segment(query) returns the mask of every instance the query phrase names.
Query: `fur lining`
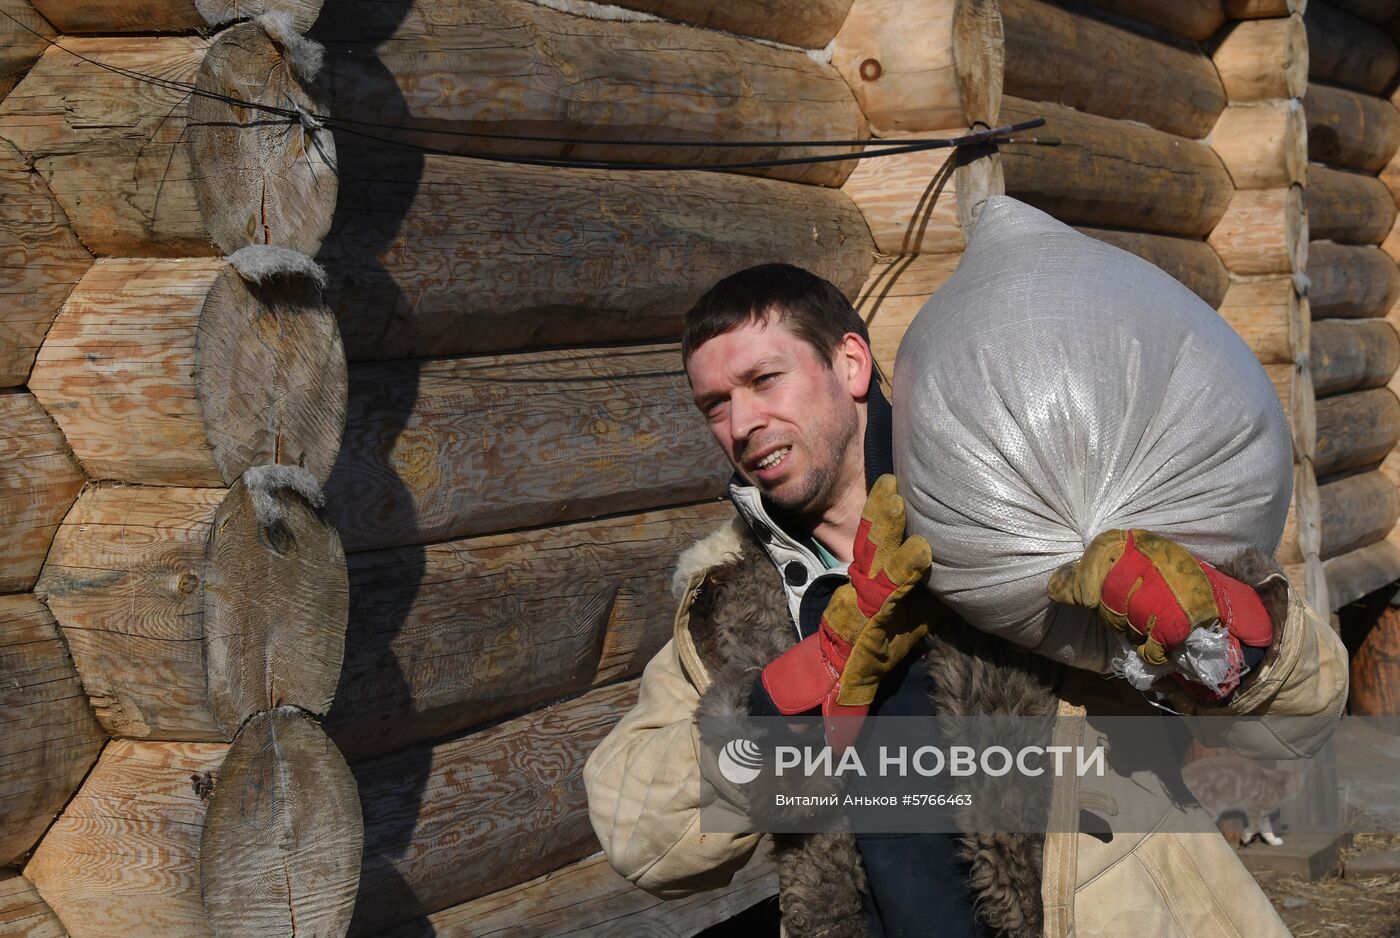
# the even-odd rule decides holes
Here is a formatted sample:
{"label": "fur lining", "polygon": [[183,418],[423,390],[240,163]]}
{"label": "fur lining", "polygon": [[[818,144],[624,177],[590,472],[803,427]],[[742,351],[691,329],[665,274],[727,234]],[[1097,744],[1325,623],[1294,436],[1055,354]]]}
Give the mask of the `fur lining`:
{"label": "fur lining", "polygon": [[[762,667],[793,643],[794,638],[778,573],[746,526],[730,525],[681,555],[690,570],[676,573],[681,583],[703,569],[706,576],[689,610],[689,627],[697,651],[715,681],[700,699],[700,716],[725,716],[749,712],[752,685]],[[1008,733],[1047,732],[1058,704],[1052,687],[1060,666],[976,630],[947,613],[925,643],[935,710],[941,715],[1001,714],[1046,717],[1046,721],[1008,721]],[[791,938],[858,938],[867,934],[862,902],[868,887],[854,836],[846,833],[774,836],[784,931]],[[961,838],[960,853],[967,864],[979,915],[998,935],[1026,938],[1040,933],[1043,919],[1040,889],[1043,834],[970,833]],[[1017,810],[1022,830],[1043,830],[1048,818],[1050,781],[1018,791]],[[722,558],[707,567],[704,558]]]}
{"label": "fur lining", "polygon": [[677,602],[683,599],[691,578],[696,574],[732,560],[738,556],[742,542],[742,536],[739,526],[744,523],[737,516],[686,549],[679,555],[671,583],[672,595]]}

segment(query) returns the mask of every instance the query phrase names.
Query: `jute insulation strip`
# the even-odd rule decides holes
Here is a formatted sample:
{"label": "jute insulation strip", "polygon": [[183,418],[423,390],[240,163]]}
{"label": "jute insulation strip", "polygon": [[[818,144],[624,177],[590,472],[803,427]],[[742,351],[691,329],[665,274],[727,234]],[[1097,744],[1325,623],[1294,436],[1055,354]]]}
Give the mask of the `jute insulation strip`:
{"label": "jute insulation strip", "polygon": [[340,673],[348,606],[345,560],[335,530],[296,492],[281,487],[265,494],[280,503],[279,521],[269,529],[258,524],[248,488],[241,481],[228,490],[207,488],[97,487],[86,489],[61,527],[37,589],[61,625],[100,724],[112,735],[148,739],[229,740],[248,716],[269,707],[290,703],[317,714],[328,711]]}
{"label": "jute insulation strip", "polygon": [[[297,77],[282,47],[260,26],[249,23],[227,29],[212,39],[190,36],[65,39],[64,48],[50,47],[21,83],[0,104],[0,132],[43,177],[84,245],[96,255],[188,257],[228,254],[248,244],[276,244],[314,255],[329,227],[336,200],[335,144],[329,132],[308,130],[295,120],[189,93],[181,82],[207,92],[285,109],[323,110],[313,88]],[[123,76],[92,62],[155,76],[160,84]]]}

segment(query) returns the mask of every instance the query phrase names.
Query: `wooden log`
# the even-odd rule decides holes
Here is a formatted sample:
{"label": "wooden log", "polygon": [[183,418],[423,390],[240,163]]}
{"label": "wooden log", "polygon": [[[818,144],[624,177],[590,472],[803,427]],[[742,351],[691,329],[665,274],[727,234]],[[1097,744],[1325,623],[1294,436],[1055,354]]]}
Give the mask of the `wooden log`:
{"label": "wooden log", "polygon": [[1225,12],[1231,19],[1251,19],[1285,17],[1295,13],[1302,13],[1306,7],[1308,0],[1224,0]]}
{"label": "wooden log", "polygon": [[1396,669],[1400,662],[1400,609],[1386,608],[1370,629],[1351,660],[1350,674],[1349,711],[1353,716],[1392,717],[1400,716],[1400,674]]}
{"label": "wooden log", "polygon": [[1219,310],[1220,314],[1245,341],[1261,363],[1272,365],[1295,362],[1302,350],[1302,320],[1300,302],[1291,278],[1282,277],[1266,280],[1238,281],[1231,283]]}
{"label": "wooden log", "polygon": [[[1198,47],[1161,40],[1037,0],[1000,0],[1006,49],[1005,93],[1027,100],[1053,102],[1105,117],[1138,121],[1168,133],[1196,139],[1206,136],[1226,105],[1225,92],[1214,64]],[[1085,49],[1094,49],[1093,57],[1082,54]]]}
{"label": "wooden log", "polygon": [[598,688],[583,697],[528,714],[478,733],[434,745],[421,744],[353,767],[364,815],[364,863],[351,935],[378,935],[388,926],[448,908],[550,871],[598,850],[589,820],[581,774],[586,758],[636,698],[636,682]]}
{"label": "wooden log", "polygon": [[28,0],[0,0],[0,59],[0,98],[4,97],[18,82],[45,50],[58,33],[34,8]]}
{"label": "wooden log", "polygon": [[592,685],[634,677],[670,637],[674,606],[669,580],[678,553],[734,514],[726,503],[712,503],[570,525],[349,556],[351,600],[344,667],[326,727],[348,759],[359,760],[587,690]]}
{"label": "wooden log", "polygon": [[[85,246],[97,255],[185,257],[227,254],[249,244],[270,243],[313,255],[329,227],[335,203],[334,142],[328,132],[317,132],[312,140],[296,123],[163,84],[157,85],[115,74],[52,46],[0,106],[0,131],[43,176]],[[289,97],[305,110],[324,113],[324,108],[291,72],[274,42],[255,24],[243,24],[221,32],[213,40],[196,37],[69,38],[64,49],[109,66],[156,76],[166,82],[194,84],[201,91],[286,109]]]}
{"label": "wooden log", "polygon": [[92,264],[92,259],[73,234],[66,217],[38,175],[27,167],[11,145],[0,139],[0,257],[5,258],[0,264],[0,388],[25,384],[35,356],[48,329],[69,293]]}
{"label": "wooden log", "polygon": [[768,0],[736,0],[721,5],[704,0],[618,0],[616,6],[652,14],[667,19],[737,34],[770,40],[804,48],[824,49],[848,15],[853,0],[797,0],[785,3],[775,3]]}
{"label": "wooden log", "polygon": [[906,330],[926,301],[954,273],[962,254],[920,254],[886,259],[876,264],[853,304],[867,325],[875,358],[886,378],[892,380],[896,364],[896,353]]}
{"label": "wooden log", "polygon": [[19,872],[0,869],[0,935],[4,938],[68,938],[68,934],[53,912],[34,888]]}
{"label": "wooden log", "polygon": [[1350,88],[1373,95],[1385,95],[1400,68],[1400,51],[1385,32],[1320,0],[1311,1],[1304,15],[1308,52],[1308,74],[1311,81],[1322,81]]}
{"label": "wooden log", "polygon": [[1244,102],[1296,98],[1302,96],[1307,86],[1309,62],[1308,37],[1302,17],[1296,14],[1280,18],[1254,19],[1234,23],[1222,37],[1212,56],[1229,100],[1233,104]]}
{"label": "wooden log", "polygon": [[864,114],[878,135],[976,125],[996,126],[1005,62],[1002,23],[995,4],[981,0],[931,0],[912,17],[902,0],[857,0],[832,42],[832,62],[853,90]]}
{"label": "wooden log", "polygon": [[1400,437],[1400,402],[1389,389],[1381,388],[1325,398],[1317,402],[1317,447],[1315,465],[1318,477],[1322,477],[1341,471],[1379,465]]}
{"label": "wooden log", "polygon": [[206,805],[193,781],[217,774],[228,746],[222,743],[113,741],[109,743],[83,785],[39,845],[23,872],[75,938],[213,938],[201,899],[199,847]]}
{"label": "wooden log", "polygon": [[331,279],[326,299],[338,319],[350,361],[450,355],[548,345],[667,339],[677,336],[684,311],[719,278],[758,263],[783,260],[811,270],[853,295],[869,271],[873,249],[868,226],[846,195],[815,187],[711,173],[634,173],[536,168],[389,151],[375,153],[343,147],[340,217],[321,254]]}
{"label": "wooden log", "polygon": [[1382,252],[1394,262],[1400,265],[1400,217],[1397,217],[1397,223],[1392,225],[1392,228],[1380,246]]}
{"label": "wooden log", "polygon": [[1187,39],[1198,41],[1211,37],[1226,22],[1222,0],[1184,0],[1176,3],[1164,4],[1151,0],[1083,0],[1085,5],[1133,19]]}
{"label": "wooden log", "polygon": [[362,857],[363,831],[355,781],[342,755],[317,724],[296,707],[280,707],[254,715],[238,732],[223,761],[209,801],[199,848],[201,889],[211,931],[218,936],[343,935],[351,920]]}
{"label": "wooden log", "polygon": [[1356,246],[1336,244],[1328,241],[1315,241],[1310,244],[1306,271],[1309,281],[1309,299],[1314,319],[1335,318],[1351,319],[1381,317],[1387,313],[1400,295],[1400,271],[1395,262],[1380,249],[1368,245]]}
{"label": "wooden log", "polygon": [[[958,252],[963,248],[981,202],[990,194],[1000,194],[1003,188],[998,160],[970,147],[967,151],[927,150],[862,161],[843,187],[862,214],[879,252],[890,255],[939,254]],[[951,134],[963,131],[951,130],[933,133]]]}
{"label": "wooden log", "polygon": [[330,473],[339,447],[346,397],[344,354],[335,322],[307,278],[283,274],[266,285],[249,284],[223,259],[126,259],[98,261],[71,294],[38,354],[29,387],[62,427],[86,472],[93,478],[160,485],[228,486],[251,466],[278,463],[304,466],[322,483]]}
{"label": "wooden log", "polygon": [[565,350],[520,355],[359,365],[351,370],[348,418],[342,456],[327,485],[328,510],[349,551],[423,543],[709,498],[720,494],[729,467],[694,407],[676,346],[637,346],[624,348]]}
{"label": "wooden log", "polygon": [[384,938],[420,938],[429,934],[437,938],[551,938],[609,934],[655,938],[688,938],[725,923],[753,905],[778,892],[776,871],[765,841],[756,857],[735,874],[729,885],[678,899],[662,900],[621,879],[601,852],[534,879],[419,919],[385,933]]}
{"label": "wooden log", "polygon": [[1307,139],[1308,158],[1314,161],[1373,174],[1383,169],[1400,147],[1400,112],[1390,101],[1346,89],[1314,82],[1310,84],[1303,102],[1307,117]]}
{"label": "wooden log", "polygon": [[1213,307],[1219,308],[1229,286],[1229,275],[1213,248],[1203,241],[1127,230],[1077,226],[1081,232],[1134,254],[1162,269],[1189,288]]}
{"label": "wooden log", "polygon": [[1308,568],[1315,565],[1320,567],[1321,531],[1321,510],[1317,484],[1310,456],[1295,456],[1293,484],[1294,492],[1277,555],[1279,562],[1284,565],[1290,580],[1299,591],[1306,594],[1308,587]]}
{"label": "wooden log", "polygon": [[1346,244],[1380,244],[1389,234],[1396,217],[1396,204],[1383,183],[1375,177],[1356,173],[1330,169],[1317,164],[1311,164],[1305,198],[1311,238],[1318,240],[1329,240]]}
{"label": "wooden log", "polygon": [[1349,321],[1329,320],[1312,323],[1310,364],[1315,392],[1319,397],[1385,386],[1400,367],[1400,342],[1393,327],[1387,322],[1380,320]]}
{"label": "wooden log", "polygon": [[1208,241],[1230,273],[1243,276],[1286,274],[1302,271],[1306,265],[1310,229],[1303,188],[1297,185],[1278,189],[1242,189],[1233,194],[1228,209],[1210,234]]}
{"label": "wooden log", "polygon": [[1321,511],[1321,558],[1326,559],[1341,555],[1385,539],[1400,517],[1400,492],[1383,473],[1377,470],[1348,477],[1319,486],[1319,496]]}
{"label": "wooden log", "polygon": [[321,0],[208,0],[86,0],[77,4],[71,0],[30,0],[34,5],[60,32],[71,35],[89,33],[155,33],[201,31],[265,13],[288,14],[297,32],[304,33],[315,23],[322,5]]}
{"label": "wooden log", "polygon": [[1121,228],[1201,238],[1213,230],[1230,203],[1233,185],[1218,157],[1206,145],[1137,125],[1081,113],[1056,105],[1031,102],[1006,96],[1003,101],[1002,121],[1017,122],[1042,115],[1048,123],[1035,134],[1059,139],[1059,145],[1007,144],[999,146],[1007,194],[1032,204],[1068,223]]}
{"label": "wooden log", "polygon": [[[328,113],[393,127],[392,138],[462,154],[492,154],[700,166],[808,157],[816,150],[783,146],[783,140],[858,139],[867,135],[866,122],[849,87],[836,70],[801,51],[759,43],[718,32],[651,19],[622,23],[572,14],[524,0],[422,0],[390,7],[373,0],[352,0],[317,29],[317,37],[332,44],[327,63]],[[800,182],[839,186],[855,164],[843,161],[773,167],[753,173]],[[772,139],[773,146],[730,149],[615,145],[615,139],[712,142]],[[570,137],[591,141],[575,144],[469,136],[480,133]],[[853,153],[860,147],[821,149],[822,154]]]}
{"label": "wooden log", "polygon": [[1331,559],[1323,563],[1331,609],[1335,610],[1382,588],[1393,585],[1400,577],[1400,545],[1393,536],[1384,540]]}
{"label": "wooden log", "polygon": [[0,592],[22,592],[34,586],[60,523],[84,484],[84,478],[61,432],[32,395],[22,390],[0,391],[0,425],[7,429],[0,437],[0,517],[6,522],[0,526]]}
{"label": "wooden log", "polygon": [[47,609],[30,594],[0,596],[0,865],[11,865],[31,849],[74,792],[97,757],[105,737],[96,723],[57,627]]}
{"label": "wooden log", "polygon": [[348,599],[344,562],[335,531],[298,496],[285,489],[268,493],[281,519],[266,529],[256,522],[244,484],[228,489],[93,487],[84,492],[60,530],[37,590],[58,619],[100,723],[112,735],[152,739],[228,740],[247,717],[270,706],[292,703],[317,713],[327,710],[339,673]]}
{"label": "wooden log", "polygon": [[1222,112],[1211,133],[1209,142],[1228,170],[1237,189],[1277,189],[1305,183],[1308,160],[1308,126],[1301,104],[1295,99],[1233,104]]}
{"label": "wooden log", "polygon": [[1307,372],[1300,373],[1298,363],[1288,364],[1283,363],[1263,366],[1274,387],[1292,432],[1295,452],[1302,452],[1308,425],[1307,414],[1310,409],[1311,383],[1301,381]]}

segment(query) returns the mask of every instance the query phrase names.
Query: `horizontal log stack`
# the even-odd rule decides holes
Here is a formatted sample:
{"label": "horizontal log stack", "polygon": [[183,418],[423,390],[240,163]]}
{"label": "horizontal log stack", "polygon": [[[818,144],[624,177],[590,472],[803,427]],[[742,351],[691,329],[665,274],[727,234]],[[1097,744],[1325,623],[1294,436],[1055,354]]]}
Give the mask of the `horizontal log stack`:
{"label": "horizontal log stack", "polygon": [[295,2],[257,11],[230,5],[150,2],[139,5],[40,3],[62,30],[97,34],[48,42],[0,105],[0,297],[0,398],[10,430],[0,451],[5,533],[0,539],[0,684],[8,730],[0,735],[0,933],[85,936],[345,934],[356,897],[363,837],[354,776],[318,721],[329,711],[341,670],[348,599],[344,554],[319,490],[336,464],[348,396],[344,352],[334,318],[320,296],[324,275],[310,259],[329,226],[335,203],[334,141],[284,119],[262,120],[258,104],[319,109],[312,71],[316,51],[295,31],[315,10]]}
{"label": "horizontal log stack", "polygon": [[1310,46],[1310,85],[1305,99],[1310,165],[1307,204],[1312,239],[1308,267],[1312,321],[1312,379],[1318,395],[1316,469],[1319,482],[1320,548],[1333,609],[1400,578],[1400,557],[1388,543],[1396,522],[1396,483],[1379,470],[1400,435],[1400,402],[1387,387],[1399,364],[1395,331],[1385,319],[1400,294],[1400,270],[1382,246],[1395,226],[1396,204],[1383,177],[1400,147],[1400,110],[1385,96],[1400,71],[1400,51],[1376,19],[1383,11],[1335,0],[1309,4],[1304,17]]}

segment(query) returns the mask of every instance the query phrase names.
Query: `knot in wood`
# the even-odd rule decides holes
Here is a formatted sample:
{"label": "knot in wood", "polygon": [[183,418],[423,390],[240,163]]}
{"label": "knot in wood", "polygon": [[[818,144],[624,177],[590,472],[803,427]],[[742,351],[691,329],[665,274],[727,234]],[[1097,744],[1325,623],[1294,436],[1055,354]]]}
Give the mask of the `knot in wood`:
{"label": "knot in wood", "polygon": [[882,68],[881,64],[877,59],[871,58],[867,58],[859,65],[859,74],[862,79],[866,81],[874,81],[880,78],[882,74]]}

